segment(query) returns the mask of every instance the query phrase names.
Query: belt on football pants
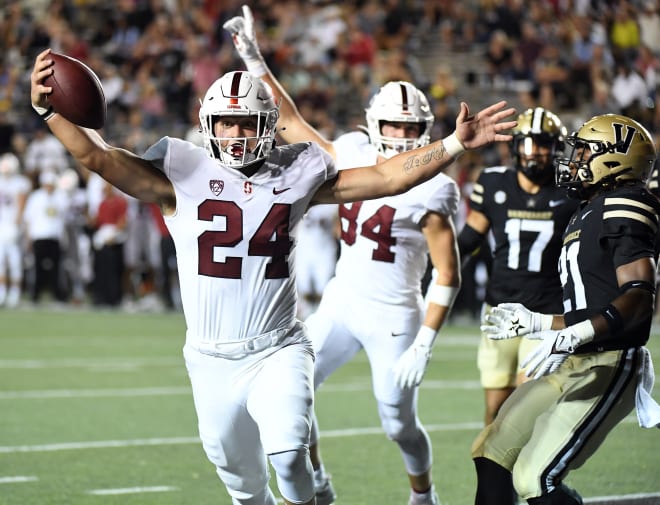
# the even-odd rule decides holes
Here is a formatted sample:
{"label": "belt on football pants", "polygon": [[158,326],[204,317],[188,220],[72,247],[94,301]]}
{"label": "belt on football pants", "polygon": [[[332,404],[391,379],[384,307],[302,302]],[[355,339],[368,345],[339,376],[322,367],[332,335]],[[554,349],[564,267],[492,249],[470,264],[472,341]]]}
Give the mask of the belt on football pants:
{"label": "belt on football pants", "polygon": [[191,347],[204,354],[227,359],[236,360],[241,359],[249,355],[258,353],[270,348],[281,345],[287,338],[290,334],[294,326],[280,328],[243,340],[228,342],[206,341],[198,341],[190,343]]}

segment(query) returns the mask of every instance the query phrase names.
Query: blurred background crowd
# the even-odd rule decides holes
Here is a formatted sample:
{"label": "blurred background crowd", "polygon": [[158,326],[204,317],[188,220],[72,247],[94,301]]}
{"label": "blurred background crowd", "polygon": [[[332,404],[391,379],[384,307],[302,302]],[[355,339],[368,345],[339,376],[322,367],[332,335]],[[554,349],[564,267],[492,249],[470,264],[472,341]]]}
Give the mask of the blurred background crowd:
{"label": "blurred background crowd", "polygon": [[[42,302],[120,307],[127,310],[180,309],[173,245],[157,209],[130,199],[74,163],[29,105],[30,74],[35,55],[46,47],[84,61],[100,76],[109,108],[104,137],[139,154],[163,135],[182,137],[201,145],[198,121],[199,102],[208,87],[220,74],[243,67],[222,24],[238,13],[245,0],[25,0],[1,1],[0,6],[0,216],[8,179],[22,177],[26,203],[17,237],[0,229],[0,241],[19,244],[21,277],[17,284],[4,261],[0,262],[0,303],[10,307]],[[259,43],[267,62],[297,103],[304,117],[331,139],[364,123],[364,109],[373,93],[390,80],[407,80],[426,92],[436,117],[432,140],[453,132],[459,101],[466,100],[473,110],[503,98],[520,110],[537,104],[557,113],[570,130],[595,114],[617,111],[639,120],[657,137],[660,132],[660,113],[656,95],[660,42],[660,10],[658,0],[362,0],[335,2],[307,0],[248,0],[255,16]],[[510,163],[507,145],[461,156],[451,171],[467,199],[476,171],[486,166]],[[464,275],[463,288],[453,313],[476,318],[489,268],[486,256]],[[464,206],[457,219],[460,228],[468,205]]]}

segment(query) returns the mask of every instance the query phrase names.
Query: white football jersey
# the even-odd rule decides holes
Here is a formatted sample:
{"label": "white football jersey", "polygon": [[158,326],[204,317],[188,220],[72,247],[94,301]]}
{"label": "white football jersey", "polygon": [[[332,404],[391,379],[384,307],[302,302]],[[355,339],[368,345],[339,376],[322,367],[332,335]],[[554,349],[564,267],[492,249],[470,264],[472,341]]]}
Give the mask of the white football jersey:
{"label": "white football jersey", "polygon": [[293,268],[296,228],[318,188],[337,174],[333,159],[315,144],[307,143],[287,145],[273,150],[257,173],[248,178],[237,170],[223,166],[208,156],[206,150],[183,140],[165,137],[149,148],[143,157],[161,168],[174,186],[177,208],[173,215],[165,217],[165,222],[175,242],[183,308],[186,320],[188,342],[198,340],[224,342],[246,339],[278,329],[293,326],[296,313],[295,281]]}
{"label": "white football jersey", "polygon": [[[428,259],[428,247],[419,223],[427,212],[432,211],[451,217],[457,212],[459,197],[458,185],[448,176],[440,174],[432,179],[413,188],[404,194],[367,201],[340,205],[339,215],[341,222],[341,252],[336,268],[336,281],[347,296],[354,295],[367,302],[415,307],[421,302],[421,280],[426,270]],[[337,169],[374,165],[377,161],[377,152],[365,134],[354,132],[339,137],[333,144],[337,155]]]}
{"label": "white football jersey", "polygon": [[17,240],[19,233],[19,226],[17,222],[19,209],[19,195],[27,195],[32,189],[30,181],[25,177],[21,175],[13,175],[9,177],[0,177],[0,242],[5,243],[12,243]]}

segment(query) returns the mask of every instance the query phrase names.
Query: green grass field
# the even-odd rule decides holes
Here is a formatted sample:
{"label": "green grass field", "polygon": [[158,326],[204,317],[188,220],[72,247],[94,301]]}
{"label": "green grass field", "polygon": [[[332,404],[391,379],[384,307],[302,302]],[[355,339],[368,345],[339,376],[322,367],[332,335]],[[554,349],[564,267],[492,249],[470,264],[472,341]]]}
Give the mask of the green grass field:
{"label": "green grass field", "polygon": [[[196,420],[181,351],[185,334],[182,314],[130,314],[105,312],[20,310],[0,312],[0,505],[227,505],[231,502],[197,440]],[[368,364],[361,355],[334,375],[317,393],[317,409],[323,437],[321,446],[327,469],[332,473],[340,505],[407,504],[408,486],[397,448],[382,435],[370,387]],[[475,481],[469,448],[480,428],[482,416],[482,395],[475,366],[477,326],[449,325],[440,338],[420,393],[420,416],[433,438],[435,463],[433,474],[444,505],[468,505],[473,503]],[[639,429],[633,415],[615,429],[597,454],[583,468],[570,475],[568,481],[586,497],[660,492],[660,445],[657,430]],[[648,345],[657,360],[660,355],[660,335],[656,335]]]}

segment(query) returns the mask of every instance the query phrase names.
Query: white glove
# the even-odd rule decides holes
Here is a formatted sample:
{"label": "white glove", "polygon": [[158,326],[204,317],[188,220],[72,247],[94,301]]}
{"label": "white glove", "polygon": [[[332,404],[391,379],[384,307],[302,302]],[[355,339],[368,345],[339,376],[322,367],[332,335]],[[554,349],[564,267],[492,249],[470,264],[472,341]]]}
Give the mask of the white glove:
{"label": "white glove", "polygon": [[507,339],[525,335],[532,333],[546,330],[550,330],[552,326],[553,316],[536,312],[532,312],[523,305],[519,303],[502,303],[490,309],[489,313],[485,317],[486,324],[480,327],[481,331],[485,333],[489,338],[494,340]]}
{"label": "white glove", "polygon": [[237,16],[232,18],[224,23],[223,28],[232,34],[232,39],[237,51],[244,62],[248,71],[257,77],[261,77],[267,73],[267,68],[263,57],[260,52],[258,45],[254,28],[254,20],[250,8],[246,5],[242,6],[243,16]]}
{"label": "white glove", "polygon": [[536,379],[556,371],[576,348],[592,340],[595,332],[592,323],[587,319],[561,330],[548,330],[529,334],[528,339],[542,339],[541,344],[527,356],[520,365],[521,368],[527,368],[525,375]]}
{"label": "white glove", "polygon": [[393,368],[394,377],[396,385],[402,389],[417,387],[421,382],[425,372],[427,365],[432,353],[431,349],[437,333],[437,331],[427,326],[421,326],[415,339],[408,349],[400,356]]}

